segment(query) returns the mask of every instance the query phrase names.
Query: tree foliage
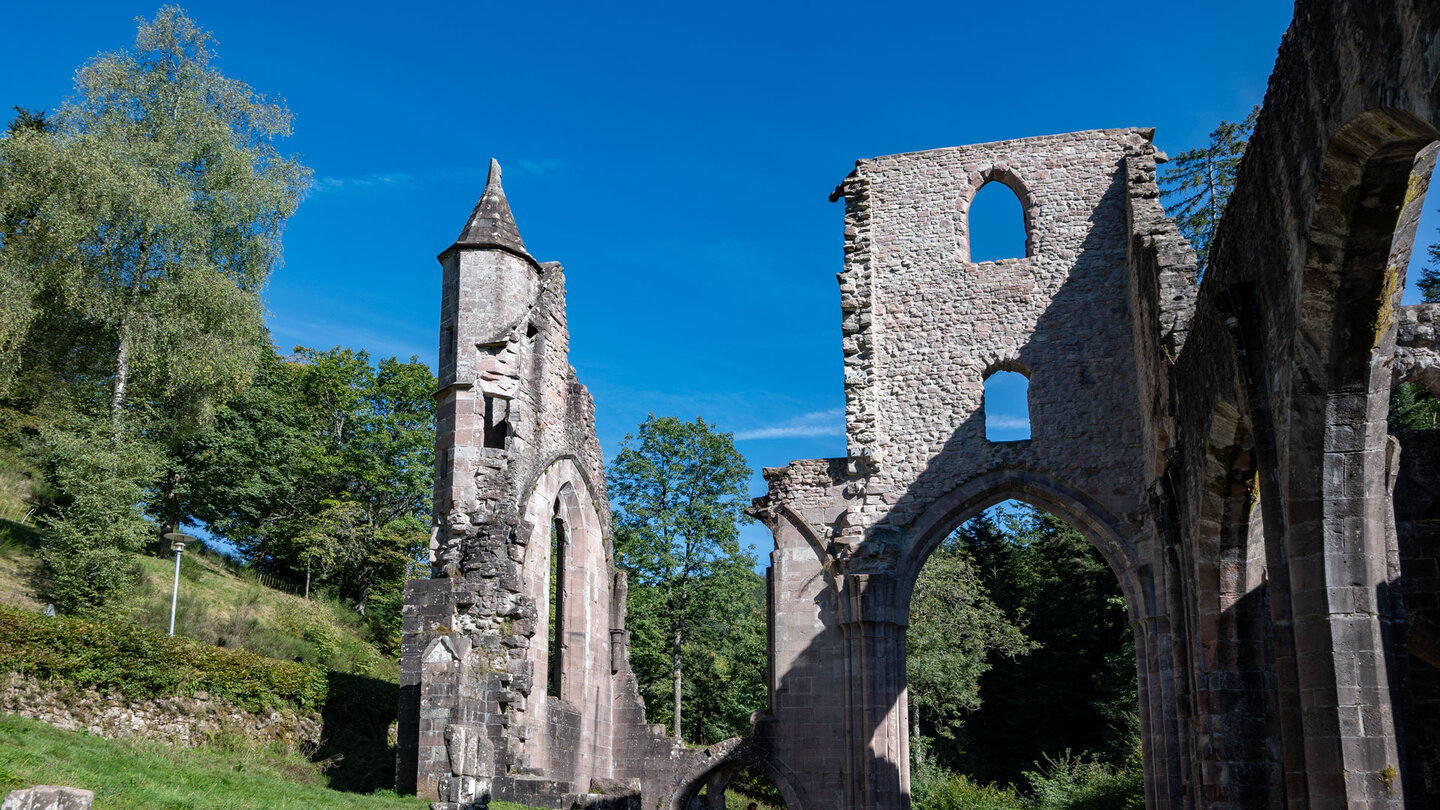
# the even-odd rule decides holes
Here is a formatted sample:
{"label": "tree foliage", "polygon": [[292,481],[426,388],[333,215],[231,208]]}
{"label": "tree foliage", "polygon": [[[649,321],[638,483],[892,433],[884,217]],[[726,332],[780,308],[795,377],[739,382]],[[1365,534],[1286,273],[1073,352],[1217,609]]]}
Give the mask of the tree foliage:
{"label": "tree foliage", "polygon": [[[912,716],[911,736],[939,736],[951,739],[966,715],[981,706],[980,677],[991,668],[991,655],[1010,658],[1026,654],[1036,646],[1024,634],[1025,616],[1010,617],[991,599],[962,536],[957,534],[935,549],[916,581],[911,599],[910,629],[907,633],[907,678]],[[983,517],[975,531],[991,530]]]}
{"label": "tree foliage", "polygon": [[1162,193],[1168,212],[1196,251],[1199,268],[1202,276],[1208,265],[1215,232],[1235,184],[1237,172],[1261,108],[1256,105],[1242,122],[1223,121],[1210,133],[1207,145],[1178,154],[1168,166],[1161,179]]}
{"label": "tree foliage", "polygon": [[629,615],[632,632],[632,658],[651,719],[669,724],[675,734],[710,742],[747,729],[749,714],[764,701],[764,631],[760,579],[754,572],[754,559],[739,547],[739,526],[746,518],[748,468],[729,434],[718,433],[701,418],[691,422],[651,415],[633,435],[627,435],[607,474],[612,501],[617,508],[614,533],[616,562],[630,577]]}
{"label": "tree foliage", "polygon": [[[1017,784],[1046,757],[1066,757],[1068,751],[1117,769],[1127,768],[1134,748],[1137,700],[1133,637],[1116,577],[1088,539],[1060,519],[1026,506],[967,521],[941,548],[966,562],[959,566],[938,553],[927,566],[941,563],[933,574],[924,570],[916,592],[922,595],[926,577],[947,578],[965,593],[974,618],[947,630],[930,628],[925,614],[913,616],[909,633],[919,638],[935,637],[935,644],[920,647],[943,650],[948,634],[954,665],[913,693],[924,708],[930,692],[947,703],[926,722],[922,713],[920,751],[933,751],[932,765],[961,772],[981,781]],[[912,681],[938,669],[917,664],[912,647],[908,665]],[[988,607],[976,595],[988,595]]]}
{"label": "tree foliage", "polygon": [[[182,501],[194,438],[208,429],[215,407],[243,392],[268,347],[259,292],[280,259],[283,224],[296,208],[310,174],[299,162],[278,152],[273,142],[290,131],[289,112],[211,66],[211,37],[175,7],[165,7],[151,21],[140,21],[133,49],[100,54],[75,73],[75,94],[53,114],[19,109],[0,140],[0,390],[7,411],[28,413],[31,425],[46,426],[42,442],[47,480],[56,493],[45,559],[53,597],[74,609],[102,604],[122,590],[124,565],[109,565],[139,547],[137,535],[178,528],[186,516]],[[108,449],[95,445],[99,423],[108,423]],[[162,518],[148,523],[142,511]]]}
{"label": "tree foliage", "polygon": [[154,529],[135,507],[145,498],[145,482],[150,480],[158,460],[150,449],[127,433],[116,443],[106,423],[93,420],[80,420],[70,427],[50,426],[42,430],[42,470],[57,499],[42,517],[47,539],[40,552],[47,596],[62,613],[77,614],[98,611],[126,594],[137,578],[131,555],[140,550]]}
{"label": "tree foliage", "polygon": [[1440,402],[1422,387],[1412,383],[1402,383],[1393,387],[1391,391],[1388,423],[1390,432],[1409,430],[1431,430],[1440,427]]}
{"label": "tree foliage", "polygon": [[170,414],[183,413],[202,421],[211,405],[236,391],[248,379],[265,344],[259,290],[280,260],[280,234],[308,182],[309,170],[275,150],[272,140],[290,133],[290,113],[210,66],[212,38],[175,7],[165,7],[150,22],[141,21],[133,50],[101,54],[76,72],[75,97],[62,106],[48,129],[23,112],[0,143],[0,271],[8,281],[0,324],[0,348],[7,370],[15,368],[31,332],[85,324],[106,347],[111,413],[117,430],[137,386]]}
{"label": "tree foliage", "polygon": [[338,347],[326,351],[298,348],[294,359],[268,358],[248,391],[217,411],[213,428],[196,436],[186,449],[193,468],[185,494],[187,512],[221,534],[258,568],[297,578],[309,575],[352,601],[366,614],[378,587],[396,614],[374,617],[388,639],[398,616],[398,588],[427,545],[431,504],[436,379],[416,357],[405,363],[389,357],[372,364],[368,353]]}
{"label": "tree foliage", "polygon": [[[1440,239],[1427,247],[1428,259],[1426,265],[1422,268],[1421,275],[1416,284],[1421,294],[1422,301],[1426,303],[1435,303],[1440,302]],[[1437,235],[1440,235],[1440,229],[1437,229]]]}

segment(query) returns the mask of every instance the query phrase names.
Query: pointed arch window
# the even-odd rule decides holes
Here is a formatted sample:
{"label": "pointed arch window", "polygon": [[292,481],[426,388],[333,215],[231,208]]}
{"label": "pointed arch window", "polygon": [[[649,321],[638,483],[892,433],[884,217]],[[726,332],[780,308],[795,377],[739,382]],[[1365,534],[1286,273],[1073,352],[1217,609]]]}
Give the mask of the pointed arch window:
{"label": "pointed arch window", "polygon": [[569,554],[569,539],[565,524],[559,516],[561,506],[557,500],[550,535],[549,607],[548,650],[547,669],[548,673],[547,696],[563,697],[564,658],[561,650],[565,642],[565,575]]}

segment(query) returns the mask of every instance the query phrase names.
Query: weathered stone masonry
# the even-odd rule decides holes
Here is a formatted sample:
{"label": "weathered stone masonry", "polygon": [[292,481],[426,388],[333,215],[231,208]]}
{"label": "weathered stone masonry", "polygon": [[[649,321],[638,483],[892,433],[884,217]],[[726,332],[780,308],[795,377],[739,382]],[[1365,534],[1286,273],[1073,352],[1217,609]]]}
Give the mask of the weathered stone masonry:
{"label": "weathered stone masonry", "polygon": [[[846,202],[846,265],[841,277],[849,458],[766,471],[772,493],[757,503],[757,513],[776,535],[772,566],[776,675],[765,741],[778,758],[803,775],[837,763],[830,777],[803,786],[813,806],[899,807],[908,790],[904,639],[910,588],[929,553],[960,523],[1002,499],[1023,498],[1067,517],[1095,541],[1119,576],[1139,628],[1163,610],[1140,560],[1152,537],[1144,516],[1143,461],[1129,296],[1127,188],[1123,166],[1128,156],[1153,153],[1148,130],[1094,131],[861,160],[835,195]],[[967,213],[970,200],[989,181],[1013,188],[1025,209],[1028,255],[996,262],[969,262]],[[993,443],[984,437],[983,380],[997,370],[1019,371],[1028,377],[1032,440]],[[1146,672],[1146,700],[1156,701],[1165,676]]]}
{"label": "weathered stone masonry", "polygon": [[[613,567],[601,452],[593,428],[593,403],[569,365],[562,267],[533,260],[523,244],[501,187],[499,166],[492,163],[490,182],[456,243],[439,256],[443,271],[435,504],[437,526],[432,543],[433,577],[407,584],[402,662],[400,745],[397,784],[438,800],[437,809],[479,806],[488,796],[568,809],[577,796],[593,804],[592,787],[624,803],[640,793],[666,793],[679,752],[661,729],[648,727],[627,656],[624,577]],[[551,572],[557,572],[559,644],[548,639]]]}
{"label": "weathered stone masonry", "polygon": [[[559,795],[593,784],[641,786],[645,807],[687,808],[705,788],[710,804],[742,766],[756,768],[778,786],[789,808],[907,808],[909,787],[904,647],[910,588],[933,548],[961,522],[1002,499],[1021,498],[1069,520],[1098,546],[1122,585],[1136,639],[1146,798],[1151,808],[1416,808],[1440,806],[1440,440],[1427,433],[1387,434],[1388,393],[1396,380],[1440,388],[1433,307],[1400,308],[1400,290],[1440,133],[1440,4],[1419,0],[1302,0],[1282,45],[1260,119],[1200,285],[1193,253],[1160,207],[1150,130],[1112,129],[864,159],[834,193],[845,205],[845,264],[840,276],[848,456],[765,470],[770,491],[754,508],[776,537],[770,561],[770,695],[749,736],[683,755],[644,723],[624,654],[623,584],[608,561],[608,515],[587,397],[564,362],[563,278],[558,266],[535,264],[520,242],[496,178],[456,246],[446,253],[435,578],[407,590],[405,669],[402,771],[457,807],[492,783],[495,795]],[[969,261],[968,204],[988,181],[1014,189],[1025,211],[1026,256],[995,262]],[[1028,376],[1032,439],[992,443],[984,434],[983,379],[999,369]],[[544,639],[550,525],[568,548],[560,599],[566,632],[557,663]],[[559,698],[544,698],[549,671],[560,673]]]}

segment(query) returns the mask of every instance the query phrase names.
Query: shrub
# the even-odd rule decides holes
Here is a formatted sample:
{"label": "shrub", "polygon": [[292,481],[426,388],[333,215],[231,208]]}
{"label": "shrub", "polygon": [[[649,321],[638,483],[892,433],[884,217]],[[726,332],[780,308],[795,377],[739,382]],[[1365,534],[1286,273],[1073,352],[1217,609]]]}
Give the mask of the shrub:
{"label": "shrub", "polygon": [[912,807],[916,810],[1025,810],[1029,805],[1010,788],[976,784],[963,775],[957,774],[937,765],[918,766],[912,770]]}
{"label": "shrub", "polygon": [[1143,776],[1138,770],[1113,768],[1095,760],[1073,755],[1068,751],[1054,759],[1047,757],[1040,772],[1027,771],[1023,774],[1033,790],[1033,807],[1037,810],[1141,810],[1145,807]]}
{"label": "shrub", "polygon": [[137,442],[123,435],[117,442],[96,422],[76,430],[48,429],[42,432],[44,442],[43,465],[46,482],[55,490],[54,511],[44,517],[47,538],[41,551],[47,596],[62,613],[73,614],[97,610],[122,597],[138,578],[138,571],[129,558],[153,535],[155,527],[135,507],[145,497],[145,482],[151,479],[155,463],[154,455]]}
{"label": "shrub", "polygon": [[129,697],[146,698],[206,691],[246,710],[262,710],[287,706],[318,711],[327,699],[326,674],[317,667],[267,658],[253,653],[216,647],[151,630],[124,620],[96,621],[74,618],[53,618],[0,606],[0,671],[21,673],[83,688],[115,690]]}

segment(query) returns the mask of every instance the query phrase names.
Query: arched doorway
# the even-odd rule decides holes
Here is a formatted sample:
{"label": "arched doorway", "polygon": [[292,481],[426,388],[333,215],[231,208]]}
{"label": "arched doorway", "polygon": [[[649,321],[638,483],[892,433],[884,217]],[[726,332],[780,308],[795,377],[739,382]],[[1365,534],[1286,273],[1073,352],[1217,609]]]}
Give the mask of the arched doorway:
{"label": "arched doorway", "polygon": [[1010,801],[1010,789],[1102,793],[1118,801],[1143,799],[1134,636],[1119,581],[1092,541],[1063,518],[1019,500],[1009,500],[966,520],[935,547],[916,577],[910,603],[906,665],[914,800],[932,804],[944,794],[970,790],[997,802]]}
{"label": "arched doorway", "polygon": [[[1029,524],[1030,534],[1050,536],[1059,557],[1044,559],[1052,592],[1062,591],[1081,576],[1094,601],[1108,609],[1112,648],[1098,655],[1118,688],[1103,703],[1115,716],[1105,721],[1114,731],[1106,746],[1097,734],[1081,735],[1065,746],[1063,733],[1050,735],[1033,751],[1017,745],[1008,754],[1012,763],[1037,754],[1043,765],[1046,755],[1072,770],[1083,764],[1093,775],[1103,767],[1114,782],[1128,780],[1126,790],[1141,793],[1155,762],[1168,759],[1156,746],[1149,707],[1158,701],[1164,679],[1155,671],[1153,649],[1163,646],[1165,640],[1154,637],[1155,596],[1150,570],[1138,563],[1138,554],[1122,523],[1084,494],[1044,474],[1025,470],[1000,470],[976,477],[938,500],[914,525],[912,545],[898,566],[898,613],[909,618],[918,598],[924,598],[924,573],[934,558],[955,555],[959,543],[955,536],[974,521],[995,520],[984,516],[1002,503],[1022,512],[1018,519]],[[914,739],[910,701],[914,699],[907,689],[903,702],[907,740]],[[926,788],[911,771],[908,782],[913,790]],[[1072,728],[1084,722],[1074,715],[1065,719]],[[977,775],[981,782],[995,780],[995,772]],[[1041,690],[1059,693],[1054,684],[1045,684]],[[1023,697],[1023,684],[1010,692]],[[1071,666],[1095,670],[1093,663]],[[920,733],[929,737],[922,718]],[[1052,612],[1063,616],[1064,606]],[[1018,781],[1012,776],[999,781]]]}
{"label": "arched doorway", "polygon": [[749,805],[754,804],[754,810],[803,810],[807,805],[802,792],[790,771],[764,747],[751,738],[732,738],[695,752],[688,768],[683,770],[668,805],[669,810],[750,810]]}

